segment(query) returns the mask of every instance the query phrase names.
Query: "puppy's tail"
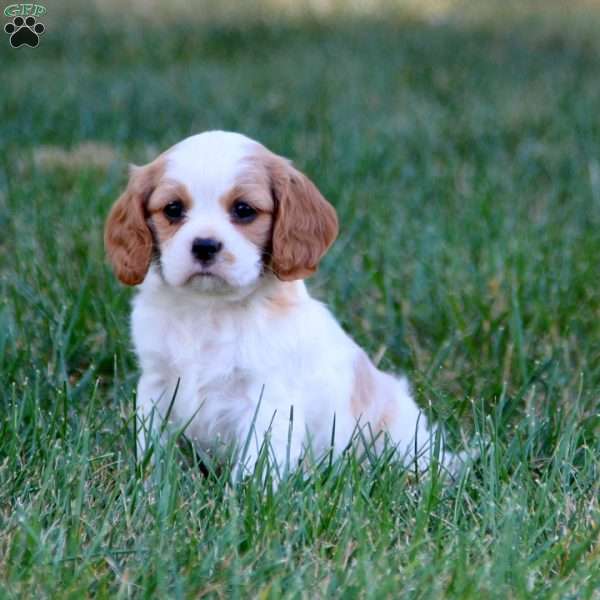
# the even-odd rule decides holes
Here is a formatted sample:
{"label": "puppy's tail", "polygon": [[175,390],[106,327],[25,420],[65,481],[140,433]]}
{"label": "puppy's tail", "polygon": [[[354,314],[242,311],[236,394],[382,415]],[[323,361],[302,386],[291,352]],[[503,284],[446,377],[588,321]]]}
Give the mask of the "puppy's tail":
{"label": "puppy's tail", "polygon": [[481,450],[463,442],[463,450],[455,452],[449,450],[442,429],[439,427],[432,426],[428,432],[428,439],[420,445],[417,437],[415,437],[414,462],[415,466],[419,473],[424,474],[431,470],[435,466],[439,467],[439,470],[454,479],[458,477],[462,470],[479,458]]}

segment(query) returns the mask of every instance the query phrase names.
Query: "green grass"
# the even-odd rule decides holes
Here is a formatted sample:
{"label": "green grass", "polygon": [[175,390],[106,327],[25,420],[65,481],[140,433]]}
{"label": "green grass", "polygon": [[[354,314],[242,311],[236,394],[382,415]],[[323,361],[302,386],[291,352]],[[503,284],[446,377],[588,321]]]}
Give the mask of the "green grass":
{"label": "green grass", "polygon": [[[169,19],[95,12],[85,4],[49,9],[48,29],[38,48],[13,50],[2,39],[0,107],[0,597],[231,597],[600,598],[600,99],[598,13],[591,3],[577,3],[567,21],[529,1],[530,14],[479,16],[457,10],[433,22],[402,10],[363,16],[339,9],[325,17],[237,16],[205,18],[169,13]],[[492,442],[453,485],[444,485],[435,477],[419,481],[385,458],[369,464],[350,456],[285,480],[274,493],[257,476],[232,487],[225,471],[203,475],[191,450],[170,442],[145,486],[135,462],[133,439],[135,367],[127,328],[130,291],[118,285],[103,258],[102,221],[125,181],[127,160],[140,163],[186,135],[210,128],[241,130],[291,158],[311,176],[340,212],[341,235],[310,287],[332,307],[346,329],[388,369],[404,370],[414,383],[421,406],[430,407],[455,438],[480,434]]]}

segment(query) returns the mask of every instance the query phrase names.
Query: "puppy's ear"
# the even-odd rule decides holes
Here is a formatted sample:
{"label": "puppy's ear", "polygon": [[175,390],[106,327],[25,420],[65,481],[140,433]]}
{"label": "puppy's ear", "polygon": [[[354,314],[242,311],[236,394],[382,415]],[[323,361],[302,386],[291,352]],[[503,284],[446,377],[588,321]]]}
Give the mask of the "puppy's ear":
{"label": "puppy's ear", "polygon": [[306,278],[315,272],[320,260],[337,236],[338,230],[338,222],[335,209],[321,194],[314,184],[304,175],[283,158],[277,156],[272,158],[269,171],[275,200],[275,214],[272,237],[272,252],[271,267],[278,278],[283,281],[288,281]]}
{"label": "puppy's ear", "polygon": [[163,169],[162,162],[156,161],[142,167],[131,166],[130,171],[130,179],[126,189],[113,206],[106,221],[104,237],[106,252],[119,280],[126,285],[137,285],[143,281],[149,268],[153,250],[153,241],[152,234],[146,221],[146,207],[148,199],[159,179]]}

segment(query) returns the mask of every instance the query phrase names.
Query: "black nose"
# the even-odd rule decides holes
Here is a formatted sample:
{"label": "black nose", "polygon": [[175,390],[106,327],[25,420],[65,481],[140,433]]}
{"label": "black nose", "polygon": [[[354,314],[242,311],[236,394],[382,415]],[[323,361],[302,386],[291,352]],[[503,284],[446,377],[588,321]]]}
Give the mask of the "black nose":
{"label": "black nose", "polygon": [[192,255],[199,260],[206,263],[214,260],[215,256],[222,248],[222,242],[208,238],[195,238],[192,244]]}

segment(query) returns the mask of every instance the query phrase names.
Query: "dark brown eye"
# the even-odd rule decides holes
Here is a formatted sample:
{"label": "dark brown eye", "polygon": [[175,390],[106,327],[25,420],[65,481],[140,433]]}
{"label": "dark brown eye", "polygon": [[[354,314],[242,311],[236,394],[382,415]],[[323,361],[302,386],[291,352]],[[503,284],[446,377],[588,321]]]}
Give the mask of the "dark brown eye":
{"label": "dark brown eye", "polygon": [[180,220],[183,216],[184,212],[183,204],[180,200],[176,200],[171,202],[164,207],[163,212],[168,219],[173,222]]}
{"label": "dark brown eye", "polygon": [[249,223],[255,219],[257,215],[257,211],[247,203],[243,201],[236,201],[232,207],[231,213],[235,221],[242,224]]}

